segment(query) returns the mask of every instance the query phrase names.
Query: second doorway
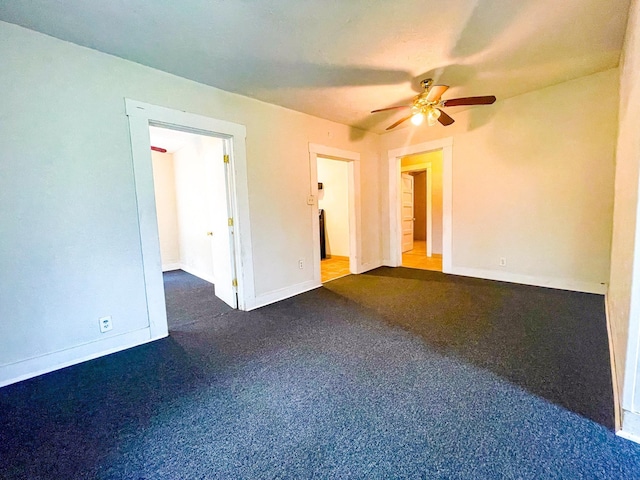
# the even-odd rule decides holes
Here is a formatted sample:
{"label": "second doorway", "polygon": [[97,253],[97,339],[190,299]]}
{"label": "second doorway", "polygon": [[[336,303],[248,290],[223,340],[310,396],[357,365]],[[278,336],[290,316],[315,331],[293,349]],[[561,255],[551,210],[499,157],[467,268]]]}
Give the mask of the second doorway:
{"label": "second doorway", "polygon": [[400,196],[401,200],[402,224],[402,266],[407,267],[427,270],[442,271],[443,206],[442,195],[442,171],[443,163],[441,150],[428,152],[401,157],[401,179],[402,191]]}
{"label": "second doorway", "polygon": [[348,162],[318,156],[317,161],[318,199],[318,206],[320,230],[321,278],[322,283],[350,274],[351,239],[349,209],[349,166]]}

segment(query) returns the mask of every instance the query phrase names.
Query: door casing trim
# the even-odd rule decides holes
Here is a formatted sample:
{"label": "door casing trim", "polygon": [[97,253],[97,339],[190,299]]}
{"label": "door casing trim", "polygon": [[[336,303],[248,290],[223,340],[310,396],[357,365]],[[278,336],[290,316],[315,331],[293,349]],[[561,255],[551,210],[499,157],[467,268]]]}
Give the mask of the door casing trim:
{"label": "door casing trim", "polygon": [[350,272],[354,274],[361,273],[361,248],[362,243],[361,238],[360,172],[360,153],[313,143],[309,143],[310,185],[310,194],[313,198],[313,205],[311,205],[313,249],[313,277],[316,285],[321,285],[320,254],[319,236],[318,195],[317,160],[318,156],[340,161],[348,162],[349,215],[350,263]]}
{"label": "door casing trim", "polygon": [[441,139],[409,146],[388,150],[389,206],[389,250],[388,262],[389,266],[396,267],[402,265],[402,240],[400,195],[401,175],[401,157],[438,150],[442,150],[443,164],[442,182],[443,206],[443,273],[452,273],[452,179],[453,137],[447,137]]}
{"label": "door casing trim", "polygon": [[167,335],[167,321],[155,204],[149,134],[149,124],[167,126],[192,133],[207,134],[226,139],[229,145],[230,172],[233,176],[230,186],[230,207],[233,213],[235,233],[234,237],[236,273],[238,281],[238,308],[245,311],[255,300],[253,264],[249,214],[249,204],[246,157],[246,129],[243,125],[155,105],[148,104],[125,98],[125,111],[129,118],[138,219],[139,224],[144,277],[151,334],[152,338],[160,338]]}

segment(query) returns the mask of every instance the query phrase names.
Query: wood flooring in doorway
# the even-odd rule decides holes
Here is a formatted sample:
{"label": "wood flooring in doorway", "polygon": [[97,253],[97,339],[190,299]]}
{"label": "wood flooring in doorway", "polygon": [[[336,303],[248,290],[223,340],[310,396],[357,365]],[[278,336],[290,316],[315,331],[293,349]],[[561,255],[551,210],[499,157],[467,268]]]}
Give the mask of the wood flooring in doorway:
{"label": "wood flooring in doorway", "polygon": [[332,255],[326,259],[321,260],[321,282],[324,283],[350,274],[349,261],[349,257]]}
{"label": "wood flooring in doorway", "polygon": [[442,254],[434,254],[430,257],[426,257],[426,241],[414,241],[414,247],[413,249],[402,254],[402,265],[403,267],[435,271],[442,271]]}

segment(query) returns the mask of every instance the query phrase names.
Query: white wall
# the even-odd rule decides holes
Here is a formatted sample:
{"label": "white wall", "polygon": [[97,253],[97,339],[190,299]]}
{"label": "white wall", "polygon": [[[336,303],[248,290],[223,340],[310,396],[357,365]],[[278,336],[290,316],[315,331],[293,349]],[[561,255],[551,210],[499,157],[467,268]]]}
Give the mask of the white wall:
{"label": "white wall", "polygon": [[176,195],[173,154],[169,153],[164,153],[153,151],[152,156],[154,188],[162,264],[163,271],[178,268],[180,263],[180,250],[178,232],[178,223],[176,207]]}
{"label": "white wall", "polygon": [[212,162],[223,158],[223,143],[221,139],[195,135],[189,135],[190,141],[183,147],[174,153],[174,157],[177,206],[177,214],[179,229],[179,244],[181,268],[215,284],[215,275],[213,264],[212,237],[206,233],[228,234],[225,232],[214,232],[213,221],[213,209],[226,207],[219,205],[214,205],[211,190],[213,182]]}
{"label": "white wall", "polygon": [[318,182],[323,183],[323,189],[319,194],[318,208],[325,209],[326,255],[343,256],[350,256],[349,214],[348,167],[348,162],[317,157]]}
{"label": "white wall", "polygon": [[[508,99],[500,99],[493,106],[479,106],[467,110],[447,109],[456,121],[451,127],[410,127],[383,135],[381,155],[387,155],[387,150],[453,136],[452,206],[453,272],[477,276],[590,291],[604,291],[603,283],[608,283],[613,200],[614,148],[617,126],[618,71],[613,69]],[[390,259],[388,232],[388,205],[383,210],[385,256]],[[499,267],[499,257],[507,257],[507,267]],[[381,176],[388,185],[387,167],[383,166]],[[601,107],[594,111],[594,98]]]}
{"label": "white wall", "polygon": [[[249,196],[256,302],[294,294],[314,284],[312,268],[298,269],[298,259],[303,258],[309,266],[315,243],[307,198],[310,191],[309,142],[361,153],[363,252],[359,262],[366,267],[380,265],[379,139],[376,135],[209,87],[0,21],[0,85],[1,121],[0,197],[3,207],[0,214],[0,385],[41,372],[150,340],[128,123],[124,108],[124,97],[245,125]],[[98,317],[112,314],[114,327],[110,333],[99,334]]]}
{"label": "white wall", "polygon": [[607,299],[618,392],[623,408],[623,428],[640,438],[640,422],[634,421],[629,412],[640,414],[640,383],[637,378],[638,366],[638,340],[640,333],[640,237],[638,217],[638,183],[640,154],[640,4],[634,0],[630,12],[629,21],[621,63],[619,114],[619,126],[616,155],[615,198],[611,260],[610,286]]}
{"label": "white wall", "polygon": [[228,232],[216,232],[212,221],[214,209],[225,209],[225,205],[215,205],[212,198],[213,174],[210,161],[221,161],[223,154],[223,143],[222,139],[179,132],[183,146],[172,154],[168,153],[152,152],[154,186],[161,254],[163,270],[181,269],[215,284],[215,277],[212,244],[212,238],[208,232],[226,235]]}

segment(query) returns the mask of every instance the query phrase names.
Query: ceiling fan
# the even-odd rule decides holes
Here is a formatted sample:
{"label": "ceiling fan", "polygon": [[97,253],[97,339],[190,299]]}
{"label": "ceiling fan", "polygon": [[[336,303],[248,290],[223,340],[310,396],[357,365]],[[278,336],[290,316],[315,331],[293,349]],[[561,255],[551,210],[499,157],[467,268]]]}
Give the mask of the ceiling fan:
{"label": "ceiling fan", "polygon": [[385,129],[389,131],[409,119],[416,125],[420,125],[426,116],[428,125],[433,126],[437,121],[445,127],[454,123],[454,119],[440,109],[446,107],[470,105],[486,105],[493,104],[496,100],[496,96],[481,96],[458,98],[446,100],[441,99],[442,94],[450,87],[446,85],[433,85],[433,79],[426,79],[421,81],[421,87],[425,90],[413,98],[412,103],[408,105],[395,106],[374,110],[370,113],[374,113],[396,109],[411,108],[411,114],[399,120]]}

